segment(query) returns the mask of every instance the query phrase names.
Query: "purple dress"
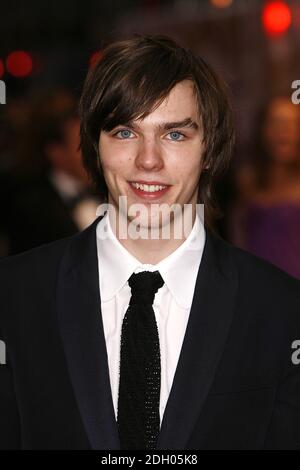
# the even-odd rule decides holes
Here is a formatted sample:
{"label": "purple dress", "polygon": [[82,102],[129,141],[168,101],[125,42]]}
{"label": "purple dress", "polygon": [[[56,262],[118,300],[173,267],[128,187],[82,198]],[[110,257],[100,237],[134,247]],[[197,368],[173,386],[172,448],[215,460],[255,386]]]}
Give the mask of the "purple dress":
{"label": "purple dress", "polygon": [[252,253],[276,265],[291,275],[300,279],[300,204],[288,202],[282,203],[270,206],[261,206],[254,203],[248,206],[246,218],[246,249]]}

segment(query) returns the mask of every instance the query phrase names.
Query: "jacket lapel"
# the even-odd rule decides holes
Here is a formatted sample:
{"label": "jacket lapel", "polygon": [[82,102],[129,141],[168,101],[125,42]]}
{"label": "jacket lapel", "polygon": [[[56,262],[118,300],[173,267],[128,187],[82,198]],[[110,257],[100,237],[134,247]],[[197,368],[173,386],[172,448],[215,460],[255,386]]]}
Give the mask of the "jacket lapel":
{"label": "jacket lapel", "polygon": [[57,305],[61,335],[71,380],[85,429],[92,449],[120,449],[117,426],[114,413],[109,376],[106,346],[102,321],[99,288],[98,264],[96,242],[96,226],[100,219],[98,218],[87,230],[70,239],[70,243],[61,265],[58,278],[57,291]]}
{"label": "jacket lapel", "polygon": [[233,316],[235,299],[237,288],[237,269],[230,255],[230,249],[226,243],[207,231],[205,245],[196,283],[194,296],[187,328],[171,390],[163,418],[157,449],[185,449],[197,421],[214,378],[215,372],[222,354]]}

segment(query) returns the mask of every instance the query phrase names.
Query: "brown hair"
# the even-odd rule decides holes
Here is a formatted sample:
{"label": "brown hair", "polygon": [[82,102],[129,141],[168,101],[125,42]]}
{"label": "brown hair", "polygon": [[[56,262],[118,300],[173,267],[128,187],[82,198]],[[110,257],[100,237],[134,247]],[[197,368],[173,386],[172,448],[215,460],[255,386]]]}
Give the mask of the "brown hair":
{"label": "brown hair", "polygon": [[109,131],[116,126],[132,120],[145,118],[164,100],[176,84],[186,79],[192,80],[194,86],[200,115],[203,123],[204,142],[203,169],[199,182],[199,202],[205,204],[205,223],[212,228],[214,218],[220,214],[214,193],[216,183],[228,167],[231,157],[234,140],[232,113],[227,97],[225,86],[203,59],[195,57],[191,52],[175,43],[172,39],[159,35],[145,35],[135,34],[131,39],[114,42],[105,49],[101,59],[94,68],[90,70],[85,82],[80,103],[79,112],[81,120],[81,147],[85,167],[102,196],[107,198],[107,188],[100,164],[98,144],[101,129]]}

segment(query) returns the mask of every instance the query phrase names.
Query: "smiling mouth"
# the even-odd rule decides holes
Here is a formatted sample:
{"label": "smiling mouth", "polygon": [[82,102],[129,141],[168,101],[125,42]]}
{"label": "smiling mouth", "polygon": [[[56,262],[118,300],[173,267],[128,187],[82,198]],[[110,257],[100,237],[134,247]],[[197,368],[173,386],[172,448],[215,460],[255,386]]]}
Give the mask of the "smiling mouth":
{"label": "smiling mouth", "polygon": [[144,192],[152,193],[164,190],[165,189],[169,187],[165,185],[146,184],[135,182],[130,182],[131,186]]}
{"label": "smiling mouth", "polygon": [[145,200],[153,200],[158,199],[164,195],[170,188],[171,186],[169,185],[159,184],[160,182],[153,181],[148,183],[142,182],[141,182],[132,181],[128,182],[133,192],[139,197]]}

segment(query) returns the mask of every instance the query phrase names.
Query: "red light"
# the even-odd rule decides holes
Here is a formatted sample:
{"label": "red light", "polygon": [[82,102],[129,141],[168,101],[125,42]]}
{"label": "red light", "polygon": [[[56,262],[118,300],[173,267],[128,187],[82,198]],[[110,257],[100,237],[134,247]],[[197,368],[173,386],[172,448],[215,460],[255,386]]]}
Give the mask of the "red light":
{"label": "red light", "polygon": [[32,71],[33,65],[32,58],[27,52],[23,51],[14,51],[7,56],[6,63],[7,69],[10,74],[16,77],[24,77],[30,75]]}
{"label": "red light", "polygon": [[282,1],[269,1],[265,6],[263,10],[262,16],[262,20],[265,31],[269,36],[275,36],[280,35],[286,32],[290,26],[292,18],[290,9],[286,3]]}
{"label": "red light", "polygon": [[1,58],[0,61],[0,78],[3,77],[4,73],[4,64]]}
{"label": "red light", "polygon": [[92,68],[96,66],[96,65],[101,59],[103,55],[103,52],[101,50],[94,52],[91,56],[89,62],[89,66]]}

